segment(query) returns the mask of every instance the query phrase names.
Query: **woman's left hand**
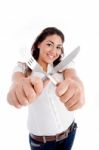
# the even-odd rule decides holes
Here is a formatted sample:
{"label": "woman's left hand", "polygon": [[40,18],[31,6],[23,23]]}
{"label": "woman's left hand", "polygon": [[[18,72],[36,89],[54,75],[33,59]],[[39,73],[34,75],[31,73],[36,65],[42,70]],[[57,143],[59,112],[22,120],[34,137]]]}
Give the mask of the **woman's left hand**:
{"label": "woman's left hand", "polygon": [[81,108],[84,104],[85,102],[84,89],[83,85],[79,78],[78,78],[73,70],[71,71],[72,70],[67,70],[67,72],[65,74],[65,80],[60,83],[56,86],[56,91],[57,97],[58,95],[60,99],[64,104],[69,111],[71,111]]}

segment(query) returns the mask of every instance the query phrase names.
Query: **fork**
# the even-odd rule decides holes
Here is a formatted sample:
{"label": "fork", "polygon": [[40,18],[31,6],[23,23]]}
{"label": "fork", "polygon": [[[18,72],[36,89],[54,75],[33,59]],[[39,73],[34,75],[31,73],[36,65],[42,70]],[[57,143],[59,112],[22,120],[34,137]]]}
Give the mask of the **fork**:
{"label": "fork", "polygon": [[31,70],[35,70],[36,67],[39,67],[40,71],[45,75],[42,79],[44,82],[46,79],[50,79],[51,82],[55,85],[59,84],[58,83],[51,75],[51,74],[46,73],[43,69],[34,58],[31,54],[30,52],[29,52],[25,49],[21,49],[20,52],[24,60],[27,65]]}

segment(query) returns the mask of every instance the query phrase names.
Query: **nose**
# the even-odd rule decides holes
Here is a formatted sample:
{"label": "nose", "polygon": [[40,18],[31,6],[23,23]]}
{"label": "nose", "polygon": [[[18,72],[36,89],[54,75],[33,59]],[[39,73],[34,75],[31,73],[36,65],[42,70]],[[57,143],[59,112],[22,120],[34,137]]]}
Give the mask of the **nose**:
{"label": "nose", "polygon": [[54,52],[56,52],[56,47],[54,45],[51,50]]}

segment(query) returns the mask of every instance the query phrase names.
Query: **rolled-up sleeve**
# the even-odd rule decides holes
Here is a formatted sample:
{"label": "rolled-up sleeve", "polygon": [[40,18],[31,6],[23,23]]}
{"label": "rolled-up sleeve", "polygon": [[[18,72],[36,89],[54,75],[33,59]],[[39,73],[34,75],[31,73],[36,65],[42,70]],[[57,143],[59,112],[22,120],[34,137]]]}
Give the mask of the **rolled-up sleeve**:
{"label": "rolled-up sleeve", "polygon": [[25,73],[26,65],[26,64],[21,62],[17,62],[16,66],[14,67],[13,72],[20,72]]}

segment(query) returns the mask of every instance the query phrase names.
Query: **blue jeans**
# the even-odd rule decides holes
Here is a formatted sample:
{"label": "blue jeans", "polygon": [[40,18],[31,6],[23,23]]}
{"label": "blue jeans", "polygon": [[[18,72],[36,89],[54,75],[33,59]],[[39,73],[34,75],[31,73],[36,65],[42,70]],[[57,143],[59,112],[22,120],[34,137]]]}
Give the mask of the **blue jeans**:
{"label": "blue jeans", "polygon": [[75,137],[76,132],[77,128],[77,124],[75,122],[75,126],[73,130],[69,133],[68,137],[62,140],[55,142],[57,141],[52,141],[44,143],[39,142],[34,140],[34,138],[33,140],[29,134],[29,141],[31,149],[32,150],[71,150]]}

